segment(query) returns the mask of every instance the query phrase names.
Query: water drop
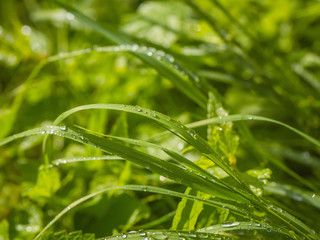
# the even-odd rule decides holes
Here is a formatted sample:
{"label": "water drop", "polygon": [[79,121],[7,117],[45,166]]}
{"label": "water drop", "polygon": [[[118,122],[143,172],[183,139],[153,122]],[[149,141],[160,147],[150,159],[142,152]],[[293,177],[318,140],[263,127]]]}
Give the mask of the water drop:
{"label": "water drop", "polygon": [[208,238],[208,233],[202,233],[198,236],[200,236],[200,238]]}
{"label": "water drop", "polygon": [[171,61],[171,63],[174,62],[174,58],[173,57],[169,55],[168,59],[170,63]]}
{"label": "water drop", "polygon": [[135,44],[132,46],[132,51],[137,51],[139,47],[137,46],[139,45]]}
{"label": "water drop", "polygon": [[63,131],[65,131],[66,130],[66,126],[62,126],[59,128]]}
{"label": "water drop", "polygon": [[295,235],[295,232],[292,230],[289,231],[289,232],[291,235]]}
{"label": "water drop", "polygon": [[316,195],[315,192],[312,196],[313,199]]}
{"label": "water drop", "polygon": [[147,52],[148,57],[149,56],[152,56],[153,54],[153,53],[149,51],[150,52]]}
{"label": "water drop", "polygon": [[228,223],[224,223],[223,222],[222,227],[230,227],[239,226],[240,224],[240,222],[236,222],[238,221],[234,222]]}
{"label": "water drop", "polygon": [[295,200],[300,202],[304,200],[303,199],[301,196],[297,195],[293,195],[293,199],[295,199]]}
{"label": "water drop", "polygon": [[30,27],[26,25],[24,25],[23,27],[22,25],[21,32],[22,34],[26,36],[30,36],[32,31]]}
{"label": "water drop", "polygon": [[123,239],[127,238],[127,236],[128,235],[124,234],[121,236]]}
{"label": "water drop", "polygon": [[189,232],[189,237],[196,238],[197,236],[195,233]]}
{"label": "water drop", "polygon": [[66,16],[67,19],[71,21],[74,20],[75,16],[71,13],[67,13]]}

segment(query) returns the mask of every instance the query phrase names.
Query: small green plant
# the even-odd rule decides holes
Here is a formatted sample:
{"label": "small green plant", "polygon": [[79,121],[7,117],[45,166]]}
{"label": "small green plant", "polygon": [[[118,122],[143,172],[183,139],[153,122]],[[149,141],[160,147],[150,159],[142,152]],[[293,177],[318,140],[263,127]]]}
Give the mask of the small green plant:
{"label": "small green plant", "polygon": [[[0,39],[5,46],[0,53],[7,69],[15,69],[17,76],[7,73],[16,83],[2,85],[0,145],[4,152],[0,155],[1,176],[0,183],[3,209],[0,213],[0,239],[130,239],[319,239],[320,180],[319,100],[319,67],[318,44],[310,46],[303,41],[315,41],[318,3],[313,2],[283,1],[272,3],[240,2],[236,7],[232,1],[146,1],[142,3],[125,2],[120,8],[117,0],[106,3],[84,1],[76,8],[93,10],[85,13],[61,2],[50,5],[34,3],[38,10],[30,13],[30,20],[42,27],[22,25],[18,34],[21,47],[26,41],[30,46],[30,53],[18,47],[13,54],[8,38],[18,27],[14,26],[11,33],[0,26]],[[33,59],[32,67],[19,68],[5,53],[11,51],[17,62],[26,67],[22,53]],[[55,40],[48,40],[45,29],[53,25]],[[2,4],[7,11],[14,6]],[[37,47],[40,43],[46,50],[40,51]],[[309,26],[311,31],[303,32],[305,26]],[[263,12],[262,16],[256,14],[258,10]],[[10,23],[4,22],[9,30]],[[100,16],[96,22],[93,16]]]}

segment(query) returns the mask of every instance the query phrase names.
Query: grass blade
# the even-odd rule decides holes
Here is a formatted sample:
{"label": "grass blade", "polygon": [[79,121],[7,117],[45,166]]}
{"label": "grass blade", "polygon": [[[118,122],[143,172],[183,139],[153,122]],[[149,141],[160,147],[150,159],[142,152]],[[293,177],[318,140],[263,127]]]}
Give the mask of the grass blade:
{"label": "grass blade", "polygon": [[[173,70],[167,67],[157,59],[150,57],[154,54],[151,52],[147,52],[144,54],[136,52],[131,53],[137,57],[141,59],[143,62],[152,67],[160,73],[163,76],[167,78],[180,90],[187,96],[195,102],[200,106],[205,109],[207,99],[205,95],[193,84],[189,81],[186,81],[182,78]],[[119,45],[124,44],[136,44],[126,36],[118,31],[109,27],[103,27],[93,20],[74,9],[60,2],[57,3],[66,10],[73,14],[81,22],[87,24],[91,28],[113,42]]]}

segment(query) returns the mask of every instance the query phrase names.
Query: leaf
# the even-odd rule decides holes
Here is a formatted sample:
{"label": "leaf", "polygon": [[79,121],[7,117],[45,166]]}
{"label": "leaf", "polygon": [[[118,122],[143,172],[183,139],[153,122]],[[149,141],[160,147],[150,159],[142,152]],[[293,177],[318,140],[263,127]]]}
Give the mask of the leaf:
{"label": "leaf", "polygon": [[[174,230],[180,230],[191,231],[195,230],[196,224],[199,216],[203,209],[203,204],[202,202],[194,201],[189,200],[185,198],[183,198],[179,203],[172,225],[171,229]],[[186,195],[194,195],[200,198],[201,198],[205,196],[203,193],[187,188],[185,192]]]}
{"label": "leaf", "polygon": [[60,174],[56,168],[53,168],[41,166],[38,172],[38,176],[36,184],[32,189],[25,193],[25,194],[32,199],[36,201],[40,200],[43,198],[50,198],[60,187]]}

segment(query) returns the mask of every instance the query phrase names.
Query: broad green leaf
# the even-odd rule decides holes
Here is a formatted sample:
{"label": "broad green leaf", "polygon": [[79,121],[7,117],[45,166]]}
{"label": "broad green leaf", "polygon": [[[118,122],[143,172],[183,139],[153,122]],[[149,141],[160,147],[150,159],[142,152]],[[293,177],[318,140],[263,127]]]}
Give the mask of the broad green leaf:
{"label": "broad green leaf", "polygon": [[[196,224],[199,216],[203,209],[203,203],[201,202],[196,202],[183,198],[179,203],[172,225],[171,229],[174,230],[178,230],[191,231],[195,230]],[[194,195],[200,198],[204,197],[206,196],[202,193],[198,192],[198,191],[187,188],[185,192],[186,195]]]}
{"label": "broad green leaf", "polygon": [[59,189],[61,184],[60,181],[60,174],[56,168],[49,168],[42,166],[41,166],[39,171],[38,172],[38,176],[37,181],[35,186],[33,187],[27,192],[25,194],[32,199],[36,201],[41,199],[44,198],[48,198],[52,197],[55,192]]}

